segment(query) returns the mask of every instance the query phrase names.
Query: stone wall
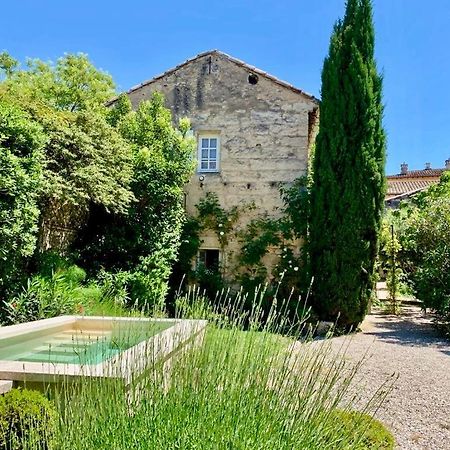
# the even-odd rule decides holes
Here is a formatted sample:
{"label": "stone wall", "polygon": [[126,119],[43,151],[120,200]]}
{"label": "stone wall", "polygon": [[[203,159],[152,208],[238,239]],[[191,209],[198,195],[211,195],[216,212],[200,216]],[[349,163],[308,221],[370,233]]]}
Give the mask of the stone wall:
{"label": "stone wall", "polygon": [[[162,92],[165,96],[167,105],[173,113],[175,121],[182,117],[190,118],[195,136],[199,137],[203,133],[212,133],[220,137],[220,173],[195,173],[186,189],[186,209],[189,214],[196,214],[196,205],[206,192],[216,192],[223,207],[228,209],[237,204],[243,208],[236,229],[242,228],[252,218],[258,215],[277,216],[283,208],[279,187],[291,182],[298,177],[306,174],[310,148],[315,136],[318,120],[317,103],[314,99],[298,90],[277,82],[260,71],[238,62],[219,52],[209,52],[130,91],[128,95],[135,108],[143,99],[149,99],[154,91]],[[229,275],[233,268],[233,258],[239,250],[239,240],[235,235],[230,240],[224,259],[225,273]],[[219,248],[218,240],[213,232],[204,232],[202,248]],[[251,203],[255,209],[247,208]]]}
{"label": "stone wall", "polygon": [[89,214],[89,208],[85,205],[73,205],[69,203],[62,202],[55,199],[50,199],[43,207],[39,229],[38,246],[39,253],[51,250],[64,254],[76,238],[79,232],[87,222]]}

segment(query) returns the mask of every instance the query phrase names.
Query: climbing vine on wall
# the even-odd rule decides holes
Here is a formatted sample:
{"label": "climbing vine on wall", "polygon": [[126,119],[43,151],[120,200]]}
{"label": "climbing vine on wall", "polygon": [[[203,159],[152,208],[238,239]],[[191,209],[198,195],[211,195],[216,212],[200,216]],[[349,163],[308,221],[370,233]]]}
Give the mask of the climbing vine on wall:
{"label": "climbing vine on wall", "polygon": [[233,230],[233,228],[239,217],[239,209],[236,205],[229,210],[227,210],[221,207],[218,198],[217,194],[211,192],[207,192],[204,198],[201,199],[198,205],[196,205],[198,212],[198,219],[201,229],[205,230],[209,229],[215,232],[219,241],[222,251],[228,243],[230,234]]}
{"label": "climbing vine on wall", "polygon": [[[308,181],[306,177],[300,177],[290,186],[281,188],[281,195],[285,206],[281,216],[276,219],[268,217],[260,217],[251,221],[246,228],[240,234],[242,249],[239,259],[239,265],[247,270],[263,265],[262,260],[271,248],[278,247],[280,255],[280,262],[274,270],[274,277],[282,271],[295,267],[299,270],[299,265],[292,262],[295,258],[290,247],[295,239],[305,240],[307,236],[308,211],[309,207]],[[286,261],[292,261],[284,267]],[[288,250],[293,254],[287,255]]]}
{"label": "climbing vine on wall", "polygon": [[200,236],[201,232],[205,230],[212,230],[216,235],[222,251],[224,251],[229,241],[230,236],[234,231],[234,227],[239,217],[240,208],[236,206],[228,210],[221,207],[216,193],[208,192],[199,202],[196,206],[198,213],[196,217],[189,217],[184,224],[181,236],[181,244],[179,250],[178,259],[171,281],[172,289],[178,290],[181,284],[187,280],[195,281],[201,285],[207,281],[208,285],[212,285],[215,289],[222,284],[222,276],[219,270],[208,270],[204,267],[196,267],[193,271],[192,266],[192,262],[197,255],[202,243]]}
{"label": "climbing vine on wall", "polygon": [[[306,253],[303,249],[307,239],[308,225],[309,198],[308,181],[306,177],[301,177],[288,186],[284,186],[280,193],[284,203],[284,208],[279,218],[264,216],[257,217],[249,222],[242,230],[236,230],[236,224],[241,215],[243,207],[235,207],[228,209],[221,207],[218,197],[215,193],[209,192],[200,200],[197,206],[198,216],[190,219],[185,225],[180,252],[180,267],[185,270],[184,274],[198,280],[199,274],[191,270],[192,259],[196,256],[201,245],[200,235],[203,230],[212,230],[216,235],[223,252],[233,236],[237,237],[241,244],[241,250],[234,260],[233,272],[235,277],[235,281],[249,291],[253,290],[255,286],[266,283],[270,279],[271,283],[278,286],[282,283],[287,293],[293,287],[299,291],[303,291],[308,279]],[[270,253],[278,255],[278,261],[269,273],[263,258]],[[255,209],[254,205],[246,205],[244,210]],[[298,241],[302,241],[302,248],[297,248]]]}

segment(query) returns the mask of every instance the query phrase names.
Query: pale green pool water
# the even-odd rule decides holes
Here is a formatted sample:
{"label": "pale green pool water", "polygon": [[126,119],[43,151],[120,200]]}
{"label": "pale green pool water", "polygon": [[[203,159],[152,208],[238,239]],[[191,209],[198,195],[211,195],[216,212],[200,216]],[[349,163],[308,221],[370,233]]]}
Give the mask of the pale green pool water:
{"label": "pale green pool water", "polygon": [[50,333],[43,334],[33,337],[26,335],[14,338],[10,338],[5,342],[0,344],[0,360],[16,361],[77,364],[98,364],[115,356],[119,353],[143,341],[172,326],[173,322],[155,322],[143,325],[131,324],[111,330],[76,330],[72,329]]}

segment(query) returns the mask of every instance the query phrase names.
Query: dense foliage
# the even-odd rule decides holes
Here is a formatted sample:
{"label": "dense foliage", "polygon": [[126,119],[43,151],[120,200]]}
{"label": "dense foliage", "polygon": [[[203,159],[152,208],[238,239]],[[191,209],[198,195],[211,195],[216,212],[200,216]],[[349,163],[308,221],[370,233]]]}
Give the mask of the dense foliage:
{"label": "dense foliage", "polygon": [[[171,114],[163,105],[163,98],[156,94],[150,102],[143,102],[134,113],[126,96],[121,96],[112,109],[104,103],[114,95],[114,85],[110,76],[94,67],[84,54],[66,55],[53,64],[31,59],[24,70],[9,54],[0,54],[0,69],[3,73],[0,89],[2,100],[0,107],[1,209],[0,236],[1,242],[0,285],[1,289],[0,321],[11,322],[34,319],[72,311],[77,308],[80,293],[84,289],[92,294],[80,304],[97,299],[105,281],[112,288],[113,296],[134,304],[162,304],[167,287],[167,279],[179,245],[180,228],[183,222],[182,189],[193,169],[193,140],[188,136],[189,122],[183,118],[177,129],[173,127]],[[81,280],[77,286],[67,285],[59,272],[43,275],[38,264],[41,254],[51,250],[66,256],[75,250],[72,260],[88,270],[88,278]],[[93,277],[100,277],[96,289],[91,289]],[[23,275],[23,280],[14,280],[19,273]]]}
{"label": "dense foliage", "polygon": [[[269,283],[266,291],[268,304],[277,292],[282,298],[290,298],[290,312],[295,314],[300,298],[305,298],[309,287],[309,268],[307,238],[308,234],[308,226],[310,186],[309,180],[305,176],[297,178],[291,185],[281,187],[281,196],[285,206],[279,218],[262,217],[252,220],[240,234],[242,249],[238,258],[239,264],[239,281],[249,294],[249,299],[252,300],[254,291],[260,286]],[[273,268],[269,274],[266,265],[268,257],[272,258]]]}
{"label": "dense foliage", "polygon": [[[197,205],[197,215],[188,219],[183,228],[178,258],[170,281],[172,290],[170,296],[172,305],[174,296],[188,284],[194,284],[210,303],[215,304],[222,292],[230,291],[245,298],[243,309],[248,312],[253,308],[257,298],[263,292],[263,308],[267,313],[276,297],[290,300],[288,306],[285,310],[286,315],[295,320],[301,307],[301,300],[307,297],[310,286],[307,255],[304,245],[307,235],[309,204],[309,180],[305,177],[300,177],[293,182],[282,186],[280,192],[284,205],[279,218],[255,214],[253,219],[247,222],[241,216],[243,209],[247,212],[254,210],[254,205],[250,203],[229,208],[222,207],[215,192],[207,192]],[[226,263],[226,267],[221,263],[216,267],[205,267],[201,260],[195,261],[202,243],[200,233],[205,230],[212,231],[216,236]],[[231,241],[241,244],[239,251],[231,251],[229,245]],[[240,287],[239,294],[235,292],[236,285]]]}
{"label": "dense foliage", "polygon": [[59,59],[56,64],[48,63],[38,59],[28,59],[26,69],[20,69],[18,62],[4,52],[0,60],[0,69],[5,73],[6,77],[0,88],[2,96],[6,95],[24,106],[38,105],[47,106],[50,110],[71,112],[86,111],[105,112],[105,102],[114,95],[114,83],[110,75],[94,67],[85,54],[67,54]]}
{"label": "dense foliage", "polygon": [[184,185],[188,180],[193,170],[193,139],[188,136],[189,122],[185,120],[180,121],[178,129],[173,128],[171,112],[164,107],[162,95],[155,94],[151,101],[142,102],[136,112],[132,111],[128,99],[124,96],[120,97],[118,103],[109,115],[109,119],[133,149],[133,173],[130,186],[135,200],[125,214],[111,214],[104,208],[97,209],[90,222],[85,234],[79,242],[82,258],[85,265],[95,271],[101,268],[117,272],[123,286],[128,290],[130,302],[143,306],[162,305],[167,291],[167,282],[180,242],[181,227],[184,221],[184,211],[182,202]]}
{"label": "dense foliage", "polygon": [[30,257],[35,251],[39,212],[38,202],[43,186],[43,148],[45,137],[40,126],[35,123],[24,113],[15,107],[0,101],[0,304],[6,294],[22,272],[24,259]]}
{"label": "dense foliage", "polygon": [[399,247],[397,263],[397,269],[403,273],[415,296],[422,301],[425,307],[435,311],[443,323],[450,324],[450,264],[450,173],[443,174],[439,184],[430,188],[417,196],[410,202],[402,204],[400,209],[390,217],[390,222],[395,226]]}
{"label": "dense foliage", "polygon": [[38,392],[25,389],[14,389],[4,395],[0,396],[0,450],[13,450],[25,448],[47,450],[53,448],[54,440],[57,430],[58,423],[56,410],[54,405],[41,394]]}
{"label": "dense foliage", "polygon": [[336,24],[331,40],[329,54],[325,60],[322,75],[322,93],[320,130],[317,138],[313,168],[313,184],[311,200],[310,245],[311,268],[314,279],[314,307],[323,319],[334,320],[338,318],[340,325],[347,327],[358,325],[364,317],[374,284],[373,274],[378,245],[378,238],[384,199],[385,136],[382,125],[382,79],[378,73],[374,59],[374,30],[372,22],[372,8],[370,0],[348,0],[344,19]]}
{"label": "dense foliage", "polygon": [[22,291],[12,297],[9,301],[5,302],[4,321],[8,324],[13,324],[54,317],[67,314],[79,314],[84,313],[88,306],[95,300],[99,301],[103,294],[101,288],[95,285],[90,286],[83,284],[86,278],[84,270],[74,265],[63,268],[58,268],[46,274],[41,273],[30,278]]}
{"label": "dense foliage", "polygon": [[[26,284],[26,277],[34,274],[36,270],[35,258],[44,251],[51,249],[66,254],[74,238],[83,226],[93,205],[111,211],[126,213],[134,198],[130,185],[132,173],[132,147],[109,122],[108,109],[103,103],[113,95],[113,83],[111,77],[93,66],[85,55],[66,55],[54,64],[31,59],[24,70],[7,52],[0,54],[0,70],[3,74],[0,84],[0,175],[0,321],[7,320],[3,302],[25,292],[37,291],[38,278]],[[45,290],[41,284],[40,293]]]}
{"label": "dense foliage", "polygon": [[95,68],[84,54],[63,56],[55,65],[37,60],[29,60],[27,70],[12,70],[0,86],[0,93],[4,99],[31,113],[33,119],[41,125],[46,136],[46,144],[44,149],[46,164],[44,169],[45,191],[45,201],[60,204],[69,204],[88,209],[90,203],[98,204],[112,210],[125,211],[133,197],[128,188],[131,175],[131,148],[106,120],[107,109],[103,102],[113,95],[113,83],[111,77]]}

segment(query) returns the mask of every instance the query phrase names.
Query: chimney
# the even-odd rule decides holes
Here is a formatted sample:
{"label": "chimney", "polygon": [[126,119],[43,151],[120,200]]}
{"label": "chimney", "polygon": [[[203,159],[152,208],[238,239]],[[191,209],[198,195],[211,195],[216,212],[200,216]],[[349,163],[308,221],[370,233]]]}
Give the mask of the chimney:
{"label": "chimney", "polygon": [[401,172],[399,172],[403,175],[406,175],[408,172],[408,164],[405,162],[403,162],[400,167],[401,168]]}
{"label": "chimney", "polygon": [[430,162],[426,162],[425,165],[425,170],[430,170],[431,168],[431,164]]}
{"label": "chimney", "polygon": [[446,170],[450,170],[450,158],[446,160],[445,163],[445,168]]}

